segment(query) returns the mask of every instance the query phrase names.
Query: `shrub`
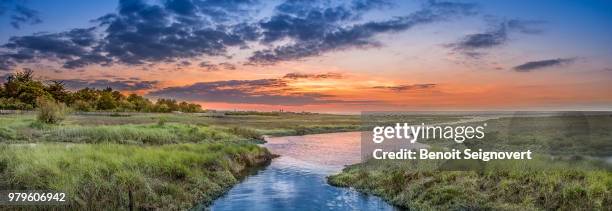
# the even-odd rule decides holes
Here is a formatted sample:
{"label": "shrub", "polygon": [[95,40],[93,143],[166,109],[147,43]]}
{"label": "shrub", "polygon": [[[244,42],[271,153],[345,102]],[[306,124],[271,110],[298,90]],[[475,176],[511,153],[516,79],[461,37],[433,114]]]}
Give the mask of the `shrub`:
{"label": "shrub", "polygon": [[65,117],[68,112],[68,110],[65,104],[56,102],[55,100],[50,99],[41,97],[37,99],[38,112],[37,117],[37,121],[48,124],[56,124],[60,122],[65,119]]}
{"label": "shrub", "polygon": [[160,128],[161,127],[165,125],[167,121],[168,120],[164,117],[159,117],[157,124]]}

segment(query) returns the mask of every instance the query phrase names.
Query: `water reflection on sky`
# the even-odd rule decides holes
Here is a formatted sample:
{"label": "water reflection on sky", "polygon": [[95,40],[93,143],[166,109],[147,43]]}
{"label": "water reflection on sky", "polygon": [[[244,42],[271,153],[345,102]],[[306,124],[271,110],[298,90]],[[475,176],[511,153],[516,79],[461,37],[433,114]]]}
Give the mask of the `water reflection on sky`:
{"label": "water reflection on sky", "polygon": [[360,162],[360,132],[350,132],[348,133],[341,133],[269,138],[266,145],[272,152],[281,156],[273,161],[267,168],[254,175],[249,177],[233,188],[224,196],[215,201],[210,208],[215,210],[393,210],[394,208],[377,197],[367,195],[345,188],[338,188],[328,185],[325,176],[340,171],[344,165]]}

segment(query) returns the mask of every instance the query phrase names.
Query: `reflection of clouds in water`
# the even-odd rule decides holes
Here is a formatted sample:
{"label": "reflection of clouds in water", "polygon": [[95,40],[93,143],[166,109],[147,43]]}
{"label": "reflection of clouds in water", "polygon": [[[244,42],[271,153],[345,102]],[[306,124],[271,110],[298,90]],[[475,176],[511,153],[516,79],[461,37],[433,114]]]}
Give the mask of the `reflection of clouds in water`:
{"label": "reflection of clouds in water", "polygon": [[282,180],[280,181],[274,182],[271,187],[273,190],[277,198],[281,198],[285,199],[292,198],[296,189],[295,185],[294,184],[287,181]]}
{"label": "reflection of clouds in water", "polygon": [[[339,134],[334,137],[333,135],[320,135],[297,137],[292,137],[288,139],[273,138],[265,145],[274,153],[281,155],[281,157],[274,159],[270,165],[264,170],[255,175],[250,176],[245,180],[233,188],[224,196],[216,200],[210,208],[212,211],[223,210],[302,210],[393,210],[393,207],[376,197],[370,197],[350,189],[333,187],[326,183],[326,176],[340,170],[342,166],[335,163],[347,162],[346,155],[352,153],[359,159],[359,149],[354,153],[353,150],[355,145],[359,146],[359,139],[353,140],[355,134]],[[324,149],[322,154],[316,149]]]}
{"label": "reflection of clouds in water", "polygon": [[344,208],[352,210],[358,210],[358,206],[357,208],[356,206],[358,199],[359,194],[355,191],[348,191],[344,189],[338,193],[337,194],[333,199],[333,200],[327,202],[327,206],[330,207]]}
{"label": "reflection of clouds in water", "polygon": [[282,169],[287,169],[291,171],[301,171],[308,174],[318,174],[327,175],[337,170],[337,168],[333,166],[327,166],[314,163],[305,161],[291,157],[287,156],[278,157],[275,161],[278,167]]}
{"label": "reflection of clouds in water", "polygon": [[273,153],[281,155],[284,157],[291,157],[302,161],[306,168],[312,167],[321,168],[326,168],[326,170],[331,170],[338,171],[342,169],[344,165],[358,163],[360,160],[360,146],[361,132],[345,132],[341,133],[322,134],[299,136],[277,137],[267,138],[268,143],[264,145]]}

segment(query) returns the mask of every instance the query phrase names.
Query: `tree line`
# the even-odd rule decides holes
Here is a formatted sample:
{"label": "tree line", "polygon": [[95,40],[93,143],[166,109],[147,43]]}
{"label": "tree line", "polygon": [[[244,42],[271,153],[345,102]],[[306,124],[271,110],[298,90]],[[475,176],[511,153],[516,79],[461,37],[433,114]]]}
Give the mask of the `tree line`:
{"label": "tree line", "polygon": [[33,71],[29,70],[20,71],[8,75],[5,82],[0,87],[0,109],[19,110],[31,110],[37,108],[38,102],[42,98],[64,104],[77,111],[106,111],[129,112],[170,112],[174,111],[187,112],[198,112],[202,111],[201,105],[197,104],[185,102],[178,102],[173,99],[159,99],[154,102],[142,96],[135,94],[125,95],[120,92],[109,87],[104,89],[85,88],[75,91],[70,91],[66,89],[65,84],[61,81],[44,82],[36,79],[35,81]]}

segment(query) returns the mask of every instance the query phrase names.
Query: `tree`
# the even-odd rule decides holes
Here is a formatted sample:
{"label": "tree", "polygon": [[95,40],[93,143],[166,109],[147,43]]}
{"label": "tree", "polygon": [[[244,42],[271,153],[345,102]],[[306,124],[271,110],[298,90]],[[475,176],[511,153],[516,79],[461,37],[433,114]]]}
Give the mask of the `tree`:
{"label": "tree", "polygon": [[62,102],[68,104],[72,103],[72,98],[70,94],[65,88],[65,84],[61,81],[52,81],[45,89],[53,98],[60,102]]}
{"label": "tree", "polygon": [[23,71],[14,73],[9,75],[5,83],[0,88],[0,109],[6,109],[29,110],[39,107],[41,105],[49,105],[49,103],[38,104],[39,99],[43,98],[58,103],[65,104],[77,110],[82,111],[107,110],[118,111],[159,112],[170,112],[174,111],[191,112],[197,112],[201,111],[201,105],[184,102],[178,102],[173,99],[159,99],[154,103],[142,96],[135,94],[131,94],[127,97],[120,92],[109,87],[104,89],[85,88],[72,92],[66,89],[65,84],[61,81],[52,81],[45,83],[34,79],[33,71],[28,68]]}
{"label": "tree", "polygon": [[131,103],[132,104],[135,111],[150,111],[152,106],[152,105],[151,101],[143,97],[136,94],[131,94],[127,97],[127,101]]}
{"label": "tree", "polygon": [[92,103],[97,101],[99,97],[97,91],[93,89],[89,88],[85,88],[80,90],[72,94],[73,101],[74,100],[80,100]]}
{"label": "tree", "polygon": [[179,107],[175,99],[167,99],[161,98],[156,101],[157,112],[165,112],[178,111],[179,109]]}
{"label": "tree", "polygon": [[42,97],[52,97],[45,89],[45,85],[41,82],[33,79],[33,72],[29,69],[24,70],[24,71],[11,74],[7,77],[7,80],[4,84],[4,98],[12,98],[21,102],[35,107],[36,105],[37,98]]}
{"label": "tree", "polygon": [[201,105],[198,104],[188,103],[184,101],[178,104],[179,110],[179,111],[184,112],[197,112],[201,111]]}
{"label": "tree", "polygon": [[102,92],[97,102],[97,109],[100,110],[111,110],[116,108],[116,102],[113,97],[111,93],[107,92]]}
{"label": "tree", "polygon": [[92,103],[82,100],[75,100],[71,105],[72,108],[78,111],[82,111],[86,112],[93,111],[95,110],[94,105],[93,107]]}

